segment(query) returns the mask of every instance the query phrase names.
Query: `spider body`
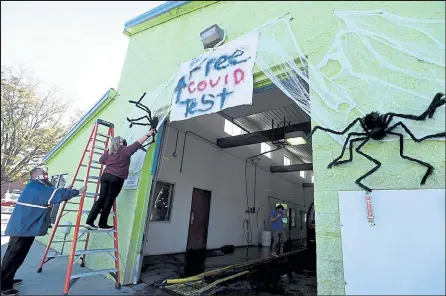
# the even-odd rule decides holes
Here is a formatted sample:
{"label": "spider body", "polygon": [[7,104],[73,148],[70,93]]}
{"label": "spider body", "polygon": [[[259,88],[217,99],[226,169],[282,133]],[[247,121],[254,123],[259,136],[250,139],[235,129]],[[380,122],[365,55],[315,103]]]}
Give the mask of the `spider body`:
{"label": "spider body", "polygon": [[[159,121],[158,117],[154,116],[153,119],[151,112],[149,108],[141,103],[141,101],[144,97],[146,94],[145,92],[138,101],[131,101],[131,100],[128,102],[135,104],[135,106],[139,108],[147,113],[147,115],[137,118],[133,119],[129,119],[127,116],[127,121],[130,122],[130,128],[134,125],[150,126],[150,129],[154,129],[155,131],[151,140],[151,141],[146,144],[140,148],[142,150],[146,152],[147,151],[145,148],[155,141],[155,136],[157,132],[157,128]],[[144,119],[145,119],[149,122],[144,123],[138,122]]]}
{"label": "spider body", "polygon": [[385,116],[381,115],[377,112],[374,112],[367,114],[363,119],[366,128],[369,133],[371,138],[375,140],[381,140],[386,136],[385,129],[386,129]]}
{"label": "spider body", "polygon": [[[372,112],[361,118],[357,118],[352,122],[342,131],[336,131],[316,125],[308,137],[310,138],[314,132],[318,129],[335,134],[342,135],[346,133],[352,127],[359,122],[363,130],[363,133],[353,132],[349,133],[343,146],[341,154],[328,165],[329,170],[334,166],[351,162],[353,158],[353,147],[355,142],[361,142],[355,149],[357,153],[363,156],[375,164],[376,166],[354,182],[366,191],[371,192],[372,190],[360,182],[378,170],[381,166],[381,162],[360,150],[370,139],[380,141],[390,135],[398,136],[400,144],[400,156],[404,159],[415,162],[427,168],[426,172],[421,181],[421,185],[424,185],[428,177],[432,174],[433,168],[430,164],[414,158],[404,155],[404,149],[403,134],[396,131],[398,127],[403,128],[415,142],[421,142],[427,139],[434,138],[446,137],[446,132],[444,132],[428,135],[421,138],[416,138],[413,134],[402,121],[392,122],[395,118],[403,118],[418,121],[423,121],[428,118],[432,118],[437,108],[446,104],[445,94],[441,93],[437,93],[428,107],[423,113],[417,116],[416,115],[400,114],[391,112],[383,114],[376,112]],[[348,144],[349,144],[349,159],[341,160],[343,157]]]}

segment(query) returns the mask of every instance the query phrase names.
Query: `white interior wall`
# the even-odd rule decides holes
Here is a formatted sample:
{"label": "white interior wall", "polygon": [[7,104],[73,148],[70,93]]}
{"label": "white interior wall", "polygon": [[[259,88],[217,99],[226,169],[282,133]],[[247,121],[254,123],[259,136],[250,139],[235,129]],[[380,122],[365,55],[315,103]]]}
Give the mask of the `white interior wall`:
{"label": "white interior wall", "polygon": [[[246,208],[245,179],[245,158],[260,153],[260,144],[222,150],[188,133],[183,166],[183,172],[179,173],[185,132],[190,130],[216,143],[217,138],[229,136],[224,131],[224,119],[216,114],[211,114],[184,121],[172,123],[167,135],[161,168],[159,174],[159,180],[175,184],[171,216],[171,220],[167,222],[150,221],[144,254],[151,255],[184,252],[186,248],[188,232],[190,211],[193,187],[212,191],[207,248],[211,249],[230,244],[237,246],[246,245],[243,228],[243,221],[249,217],[245,212]],[[296,208],[297,214],[302,210],[306,211],[313,198],[305,195],[300,182],[309,182],[300,178],[298,173],[271,174],[269,170],[270,164],[283,165],[283,149],[272,153],[272,160],[263,155],[258,165],[256,188],[256,207],[259,214],[251,214],[252,240],[251,244],[258,244],[259,234],[264,228],[264,220],[269,231],[270,227],[269,217],[270,207],[268,195],[294,203],[289,203],[289,207]],[[254,165],[248,164],[248,179],[249,207],[253,207],[253,195]],[[292,231],[291,235],[292,239],[300,239],[300,230],[297,226]],[[178,137],[177,156],[173,157],[178,129]],[[292,157],[293,164],[301,162]],[[275,202],[271,199],[271,208]]]}

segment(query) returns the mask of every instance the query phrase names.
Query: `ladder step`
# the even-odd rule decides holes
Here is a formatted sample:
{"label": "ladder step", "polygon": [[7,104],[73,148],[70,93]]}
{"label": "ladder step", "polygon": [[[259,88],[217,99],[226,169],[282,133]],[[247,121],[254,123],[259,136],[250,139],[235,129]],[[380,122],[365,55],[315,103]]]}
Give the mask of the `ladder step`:
{"label": "ladder step", "polygon": [[[65,243],[69,242],[73,242],[73,240],[64,240],[66,241],[63,240],[61,241],[52,241],[52,243],[64,243],[65,241]],[[76,242],[84,242],[87,240],[79,240]]]}
{"label": "ladder step", "polygon": [[101,136],[107,138],[113,138],[111,136],[100,133],[97,133],[97,136]]}
{"label": "ladder step", "polygon": [[105,148],[104,147],[100,147],[95,145],[94,148],[97,149],[104,151],[105,151]]}
{"label": "ladder step", "polygon": [[98,176],[89,176],[88,179],[94,180],[98,180],[101,178]]}
{"label": "ladder step", "polygon": [[89,272],[80,274],[71,275],[70,279],[80,278],[85,277],[99,275],[103,275],[108,274],[113,272],[117,272],[117,269],[115,268],[111,268],[113,269],[106,269]]}
{"label": "ladder step", "polygon": [[[102,169],[100,167],[90,166],[90,168],[95,169]],[[81,167],[88,167],[88,165],[81,165]]]}
{"label": "ladder step", "polygon": [[[98,179],[94,179],[90,177],[88,181],[86,182],[91,183],[98,183]],[[86,180],[81,179],[75,179],[75,181],[79,182],[83,182],[82,183]]]}
{"label": "ladder step", "polygon": [[96,140],[94,141],[106,144],[108,142],[101,140],[100,140],[96,138]]}
{"label": "ladder step", "polygon": [[[113,248],[109,248],[111,249],[99,249],[83,250],[75,251],[75,255],[77,256],[86,254],[90,254],[107,253],[114,252],[117,250]],[[69,257],[70,255],[70,253],[66,254],[56,254],[52,256],[47,256],[52,258]]]}
{"label": "ladder step", "polygon": [[[69,209],[70,210],[64,210],[64,212],[78,212],[78,210],[74,210],[73,208],[73,210]],[[90,210],[82,210],[82,213],[85,214],[89,214],[90,212]],[[110,214],[111,215],[115,215],[115,213],[111,211]],[[102,211],[98,212],[101,213],[101,212]]]}
{"label": "ladder step", "polygon": [[89,197],[97,197],[101,194],[97,193],[86,192],[86,195],[84,196]]}
{"label": "ladder step", "polygon": [[107,230],[93,230],[87,229],[83,228],[85,229],[79,229],[79,233],[114,233],[115,231],[115,229]]}
{"label": "ladder step", "polygon": [[100,164],[101,163],[97,160],[92,160],[91,162],[96,164]]}
{"label": "ladder step", "polygon": [[106,126],[110,128],[114,128],[114,124],[110,122],[105,121],[105,120],[98,119],[97,118],[96,123]]}
{"label": "ladder step", "polygon": [[105,249],[99,249],[83,250],[75,251],[75,255],[93,254],[102,253],[109,253],[117,251],[115,248],[109,248]]}
{"label": "ladder step", "polygon": [[[97,152],[93,152],[93,153],[98,155],[102,155],[104,153]],[[86,152],[92,152],[90,150],[86,150]]]}

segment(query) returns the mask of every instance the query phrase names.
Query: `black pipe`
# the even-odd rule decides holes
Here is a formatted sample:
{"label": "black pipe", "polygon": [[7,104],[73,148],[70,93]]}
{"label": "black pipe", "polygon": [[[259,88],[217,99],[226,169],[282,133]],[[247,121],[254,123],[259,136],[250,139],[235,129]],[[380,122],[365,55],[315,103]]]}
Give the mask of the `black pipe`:
{"label": "black pipe", "polygon": [[186,131],[185,134],[183,144],[183,150],[181,160],[180,168],[179,172],[182,173],[184,156],[185,155],[185,151],[187,135],[189,133],[211,144],[216,147],[220,150],[224,150],[223,149],[217,146],[216,143],[213,142],[191,131]]}
{"label": "black pipe", "polygon": [[177,150],[178,142],[179,134],[179,130],[177,130],[177,134],[176,139],[175,148],[173,154],[174,157],[177,157],[177,152],[176,154]]}

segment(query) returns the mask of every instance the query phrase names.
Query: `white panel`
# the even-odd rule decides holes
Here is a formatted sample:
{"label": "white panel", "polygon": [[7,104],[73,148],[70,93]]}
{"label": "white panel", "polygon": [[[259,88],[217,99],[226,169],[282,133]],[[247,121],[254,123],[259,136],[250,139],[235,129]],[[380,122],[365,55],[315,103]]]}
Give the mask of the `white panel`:
{"label": "white panel", "polygon": [[445,189],[431,189],[427,190],[381,190],[373,191],[371,195],[372,208],[375,219],[375,226],[368,226],[365,199],[365,193],[361,191],[339,192],[339,200],[345,283],[345,291],[347,295],[445,295]]}
{"label": "white panel", "polygon": [[[211,204],[207,248],[219,248],[227,244],[241,246],[246,244],[243,225],[244,220],[248,218],[245,212],[246,208],[245,177],[245,158],[260,153],[260,145],[238,147],[223,151],[188,133],[182,174],[179,172],[183,150],[184,136],[184,131],[191,130],[198,134],[214,141],[218,137],[225,134],[224,129],[224,119],[218,115],[214,114],[183,121],[178,126],[183,130],[179,134],[177,143],[177,129],[169,128],[159,176],[160,180],[175,184],[171,221],[165,222],[150,221],[143,255],[157,255],[162,254],[184,252],[186,248],[193,186],[211,191]],[[276,200],[268,200],[269,195],[288,201],[290,207],[295,208],[297,212],[306,211],[313,197],[308,197],[304,208],[304,193],[297,173],[279,174],[270,174],[269,169],[270,165],[283,165],[283,151],[272,152],[272,159],[265,157],[258,163],[256,187],[256,209],[259,215],[251,214],[252,244],[257,244],[262,231],[270,229],[269,213]],[[247,170],[248,182],[249,203],[252,208],[254,201],[254,166],[250,163]],[[292,228],[291,239],[300,239],[300,228]],[[292,162],[297,162],[291,154]],[[177,156],[172,156],[175,150]]]}

